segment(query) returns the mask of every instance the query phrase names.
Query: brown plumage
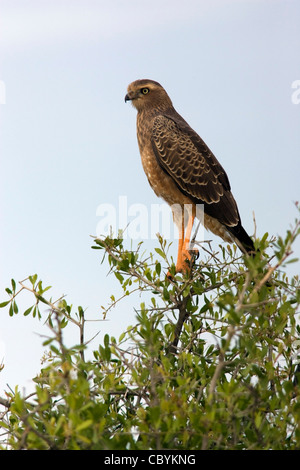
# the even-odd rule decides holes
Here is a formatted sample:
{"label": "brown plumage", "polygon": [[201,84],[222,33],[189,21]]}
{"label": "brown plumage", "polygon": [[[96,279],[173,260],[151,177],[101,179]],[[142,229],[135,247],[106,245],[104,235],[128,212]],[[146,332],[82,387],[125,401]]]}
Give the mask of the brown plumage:
{"label": "brown plumage", "polygon": [[[137,117],[137,136],[143,167],[149,182],[156,194],[172,206],[174,220],[179,230],[179,241],[176,271],[185,271],[189,269],[191,257],[189,247],[191,232],[198,204],[204,204],[204,226],[227,242],[235,242],[244,253],[254,251],[254,244],[243,228],[236,202],[231,192],[230,184],[226,173],[216,158],[201,138],[175,110],[167,93],[160,84],[152,80],[143,79],[132,82],[128,87],[125,101],[130,100],[138,112]],[[184,217],[184,212],[188,210],[188,223]],[[178,210],[185,206],[185,210]]]}

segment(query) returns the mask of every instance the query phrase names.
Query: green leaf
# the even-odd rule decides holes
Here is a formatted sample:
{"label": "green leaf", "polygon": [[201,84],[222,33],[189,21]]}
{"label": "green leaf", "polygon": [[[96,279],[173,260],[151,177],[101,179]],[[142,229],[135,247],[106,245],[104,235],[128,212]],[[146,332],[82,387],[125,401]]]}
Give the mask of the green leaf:
{"label": "green leaf", "polygon": [[109,345],[110,338],[108,334],[105,334],[104,339],[104,344],[106,348],[110,346]]}
{"label": "green leaf", "polygon": [[33,286],[34,286],[34,285],[36,282],[38,276],[36,275],[38,274],[34,274],[34,275],[29,276],[29,280]]}
{"label": "green leaf", "polygon": [[155,268],[157,275],[159,276],[161,272],[161,264],[158,262],[157,261]]}
{"label": "green leaf", "polygon": [[159,248],[155,248],[155,251],[165,260],[166,258],[165,253]]}
{"label": "green leaf", "polygon": [[170,294],[166,287],[164,287],[163,290],[163,294],[164,300],[170,300]]}
{"label": "green leaf", "polygon": [[9,316],[13,316],[14,315],[13,304],[14,303],[11,303],[9,309]]}
{"label": "green leaf", "polygon": [[44,297],[39,294],[35,293],[36,298],[41,302],[47,304],[48,304],[48,302]]}
{"label": "green leaf", "polygon": [[77,426],[75,430],[77,431],[75,432],[79,432],[93,425],[93,420],[91,419],[89,419],[81,423]]}
{"label": "green leaf", "polygon": [[11,279],[11,281],[13,292],[15,292],[16,288],[16,283],[14,279]]}
{"label": "green leaf", "polygon": [[68,325],[68,321],[67,318],[64,317],[61,321],[61,324],[60,325],[62,329],[66,327]]}
{"label": "green leaf", "polygon": [[125,337],[125,332],[121,333],[121,335],[119,337],[119,343],[121,343]]}
{"label": "green leaf", "polygon": [[124,279],[124,277],[119,273],[121,272],[115,271],[114,273],[116,277],[119,281],[121,283],[123,283]]}
{"label": "green leaf", "polygon": [[294,263],[299,261],[299,258],[294,258],[292,259],[288,260],[284,263],[286,264],[289,264]]}
{"label": "green leaf", "polygon": [[33,308],[33,306],[30,307],[26,310],[25,311],[23,315],[26,316],[30,314]]}

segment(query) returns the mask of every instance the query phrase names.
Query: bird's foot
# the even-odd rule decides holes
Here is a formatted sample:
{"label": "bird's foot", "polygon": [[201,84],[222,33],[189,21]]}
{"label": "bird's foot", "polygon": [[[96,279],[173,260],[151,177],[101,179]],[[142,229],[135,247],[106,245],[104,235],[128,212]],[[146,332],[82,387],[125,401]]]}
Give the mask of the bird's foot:
{"label": "bird's foot", "polygon": [[195,248],[188,250],[188,251],[190,255],[190,259],[194,262],[199,258],[199,250],[196,248]]}
{"label": "bird's foot", "polygon": [[[197,249],[194,249],[190,250],[184,250],[182,251],[180,256],[177,261],[175,269],[175,273],[190,274],[192,268],[195,261],[198,259],[199,255],[199,250]],[[173,280],[173,274],[168,271],[167,275],[168,279]]]}

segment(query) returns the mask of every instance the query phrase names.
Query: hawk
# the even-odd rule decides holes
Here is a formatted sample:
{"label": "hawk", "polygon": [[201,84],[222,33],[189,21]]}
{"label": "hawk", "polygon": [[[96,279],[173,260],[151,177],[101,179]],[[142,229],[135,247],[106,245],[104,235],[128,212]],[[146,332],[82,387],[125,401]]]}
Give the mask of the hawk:
{"label": "hawk", "polygon": [[137,137],[143,168],[150,184],[157,196],[165,200],[172,208],[174,222],[177,226],[179,231],[178,253],[176,267],[176,272],[189,272],[193,258],[190,243],[191,233],[196,213],[197,204],[202,204],[204,209],[204,226],[224,240],[231,243],[235,242],[243,253],[250,253],[255,251],[253,242],[242,226],[237,204],[232,194],[228,177],[225,171],[217,159],[205,143],[174,108],[171,100],[164,88],[157,81],[142,79],[129,84],[125,98],[125,102],[130,101],[137,110]]}

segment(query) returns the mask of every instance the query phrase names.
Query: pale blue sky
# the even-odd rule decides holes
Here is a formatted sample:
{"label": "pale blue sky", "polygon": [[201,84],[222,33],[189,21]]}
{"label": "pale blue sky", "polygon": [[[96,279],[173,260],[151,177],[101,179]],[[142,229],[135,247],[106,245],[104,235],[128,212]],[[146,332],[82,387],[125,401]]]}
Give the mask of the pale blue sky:
{"label": "pale blue sky", "polygon": [[[106,305],[111,293],[119,291],[115,277],[107,277],[108,265],[100,265],[100,254],[90,249],[99,219],[95,214],[100,203],[117,204],[119,196],[127,196],[129,204],[140,203],[148,206],[159,202],[149,186],[141,166],[135,134],[135,110],[123,101],[128,83],[139,78],[150,78],[158,81],[166,88],[176,108],[208,144],[227,171],[245,228],[253,234],[253,211],[256,218],[258,237],[267,232],[274,235],[283,234],[297,215],[293,202],[299,199],[300,104],[292,103],[293,82],[300,79],[300,3],[296,0],[155,0],[148,2],[141,0],[69,0],[0,0],[0,78],[6,89],[6,103],[1,105],[1,255],[0,302],[6,299],[4,289],[13,277],[18,281],[36,272],[46,283],[54,286],[53,298],[66,294],[69,302],[87,308],[87,317],[100,320],[100,305]],[[7,382],[12,386],[18,384],[30,387],[28,380],[39,370],[43,348],[37,332],[48,333],[38,322],[20,315],[12,319],[1,309],[0,342],[6,365],[0,376],[0,390]],[[107,322],[89,325],[89,333],[102,332],[117,335],[135,320],[132,305],[128,303],[112,311]],[[145,242],[145,248],[152,248],[151,242]],[[300,254],[299,242],[295,250]],[[220,240],[213,239],[216,247]]]}

